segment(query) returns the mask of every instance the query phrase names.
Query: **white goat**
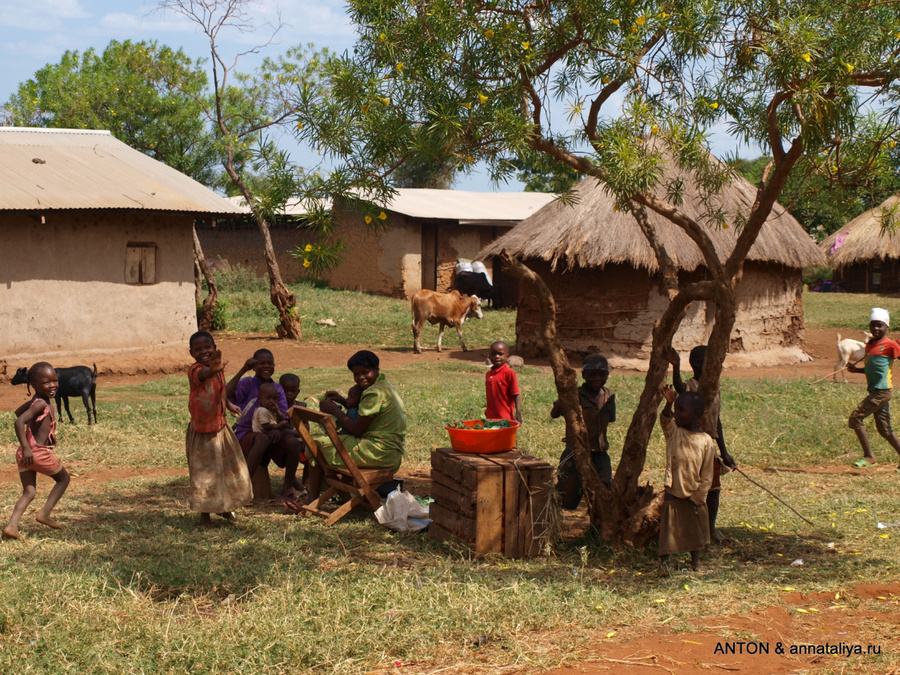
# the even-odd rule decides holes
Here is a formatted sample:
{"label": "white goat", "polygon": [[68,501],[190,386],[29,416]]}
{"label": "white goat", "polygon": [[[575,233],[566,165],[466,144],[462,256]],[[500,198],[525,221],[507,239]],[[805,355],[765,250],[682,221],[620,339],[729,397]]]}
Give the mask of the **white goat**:
{"label": "white goat", "polygon": [[[843,383],[847,383],[846,372],[846,367],[849,362],[856,362],[865,357],[865,342],[852,339],[842,339],[839,332],[837,335],[837,349],[838,359],[835,364],[833,378],[833,382],[837,383],[837,376],[839,371],[841,375]],[[867,341],[873,336],[867,331],[863,332]]]}

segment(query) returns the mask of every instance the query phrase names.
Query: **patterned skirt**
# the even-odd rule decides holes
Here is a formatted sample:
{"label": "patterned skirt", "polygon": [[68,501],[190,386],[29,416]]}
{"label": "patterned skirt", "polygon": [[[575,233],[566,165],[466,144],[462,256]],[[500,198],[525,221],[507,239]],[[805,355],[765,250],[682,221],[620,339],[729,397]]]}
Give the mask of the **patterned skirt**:
{"label": "patterned skirt", "polygon": [[207,433],[195,432],[193,424],[189,424],[186,434],[186,450],[190,481],[190,508],[201,513],[221,513],[234,511],[240,506],[252,504],[252,486],[245,459],[233,430],[227,425],[217,432]]}

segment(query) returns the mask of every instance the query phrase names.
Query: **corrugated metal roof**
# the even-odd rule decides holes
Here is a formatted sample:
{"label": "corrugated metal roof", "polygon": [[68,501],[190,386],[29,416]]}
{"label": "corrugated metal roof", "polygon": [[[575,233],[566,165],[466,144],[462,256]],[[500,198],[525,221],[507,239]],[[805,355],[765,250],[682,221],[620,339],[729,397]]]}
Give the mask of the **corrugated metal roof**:
{"label": "corrugated metal roof", "polygon": [[[457,220],[465,224],[490,224],[507,223],[512,226],[531,215],[556,198],[555,194],[528,192],[489,193],[462,191],[449,189],[398,188],[394,199],[384,208],[413,218]],[[301,200],[288,200],[285,213],[292,216],[305,216],[308,212]],[[243,197],[229,197],[229,201],[246,212],[250,211]],[[331,203],[327,202],[326,208],[331,209]]]}
{"label": "corrugated metal roof", "polygon": [[555,194],[531,192],[516,192],[488,193],[453,190],[414,188],[399,188],[398,193],[386,208],[393,211],[413,218],[458,220],[463,223],[476,224],[480,222],[494,224],[505,221],[513,224],[528,217],[556,198]]}
{"label": "corrugated metal roof", "polygon": [[[293,199],[286,202],[284,213],[286,215],[296,217],[304,217],[310,214],[304,202],[298,199]],[[244,214],[249,214],[251,210],[242,196],[226,197],[231,204],[237,206]],[[324,205],[326,210],[330,210],[332,205],[331,200],[324,200]]]}
{"label": "corrugated metal roof", "polygon": [[117,140],[107,131],[1,127],[0,132],[0,210],[133,209],[195,213],[215,215],[240,214],[241,210],[195,180]]}

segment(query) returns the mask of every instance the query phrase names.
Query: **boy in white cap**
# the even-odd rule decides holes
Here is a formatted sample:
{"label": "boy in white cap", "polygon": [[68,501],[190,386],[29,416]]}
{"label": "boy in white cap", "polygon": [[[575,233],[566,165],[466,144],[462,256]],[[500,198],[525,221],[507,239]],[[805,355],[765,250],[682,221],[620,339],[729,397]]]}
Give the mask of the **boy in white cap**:
{"label": "boy in white cap", "polygon": [[869,330],[873,337],[865,345],[865,364],[864,369],[852,364],[847,367],[850,372],[865,373],[868,387],[868,395],[850,415],[849,425],[856,433],[865,455],[853,464],[858,468],[866,468],[878,463],[872,451],[864,426],[865,416],[874,415],[876,428],[879,434],[889,442],[900,456],[900,442],[891,427],[889,403],[893,395],[892,380],[892,366],[894,358],[900,357],[900,344],[886,337],[890,322],[889,312],[881,308],[873,308],[870,317]]}

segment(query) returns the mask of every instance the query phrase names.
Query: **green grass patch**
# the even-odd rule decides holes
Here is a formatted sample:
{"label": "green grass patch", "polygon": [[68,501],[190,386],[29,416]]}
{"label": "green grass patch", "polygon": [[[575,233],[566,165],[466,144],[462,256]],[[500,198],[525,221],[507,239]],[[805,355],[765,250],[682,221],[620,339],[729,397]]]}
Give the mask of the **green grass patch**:
{"label": "green grass patch", "polygon": [[[803,297],[805,319],[807,326],[818,328],[845,328],[863,331],[868,328],[870,311],[874,307],[882,307],[889,311],[895,323],[900,317],[900,297],[875,294],[841,293],[812,293],[804,290]],[[859,339],[856,334],[843,336]]]}

